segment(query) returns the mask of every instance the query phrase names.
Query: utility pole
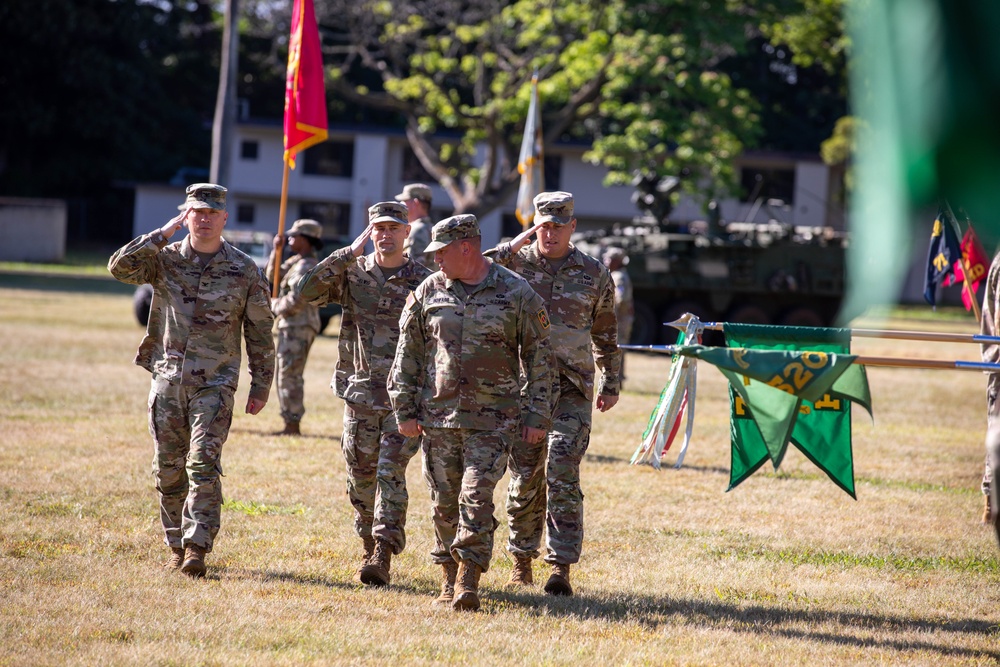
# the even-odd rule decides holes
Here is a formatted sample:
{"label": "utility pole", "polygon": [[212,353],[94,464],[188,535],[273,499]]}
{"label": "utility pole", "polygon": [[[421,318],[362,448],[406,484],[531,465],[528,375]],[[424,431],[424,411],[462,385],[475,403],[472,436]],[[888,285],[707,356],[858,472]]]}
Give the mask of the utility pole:
{"label": "utility pole", "polygon": [[210,181],[228,187],[230,174],[230,160],[236,116],[236,80],[238,69],[239,36],[238,31],[239,0],[225,0],[225,16],[220,63],[220,76],[213,124],[210,172]]}

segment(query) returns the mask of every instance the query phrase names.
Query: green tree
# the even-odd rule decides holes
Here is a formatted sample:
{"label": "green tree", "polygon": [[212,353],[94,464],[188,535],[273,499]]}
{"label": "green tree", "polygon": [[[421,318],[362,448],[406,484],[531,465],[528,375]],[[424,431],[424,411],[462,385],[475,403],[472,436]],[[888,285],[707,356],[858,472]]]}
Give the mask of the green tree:
{"label": "green tree", "polygon": [[732,159],[753,139],[758,120],[752,95],[734,85],[721,66],[725,59],[746,49],[747,41],[794,3],[723,0],[642,2],[634,0],[510,0],[429,0],[422,2],[317,0],[317,8],[331,67],[333,97],[400,115],[410,145],[424,167],[446,189],[457,211],[483,214],[495,208],[517,188],[516,158],[526,115],[531,74],[538,70],[546,144],[565,137],[593,140],[587,158],[610,168],[608,183],[629,183],[637,172],[648,175],[682,175],[682,188],[709,197],[733,184]]}

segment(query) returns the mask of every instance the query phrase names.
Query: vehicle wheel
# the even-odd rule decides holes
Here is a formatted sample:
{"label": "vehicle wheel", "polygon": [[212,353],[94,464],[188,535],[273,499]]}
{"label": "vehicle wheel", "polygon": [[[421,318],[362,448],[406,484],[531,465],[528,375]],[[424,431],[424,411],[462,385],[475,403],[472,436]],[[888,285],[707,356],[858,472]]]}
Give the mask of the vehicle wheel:
{"label": "vehicle wheel", "polygon": [[809,327],[824,327],[826,324],[823,318],[815,311],[807,307],[792,308],[780,317],[779,323],[786,326]]}
{"label": "vehicle wheel", "polygon": [[662,311],[659,330],[659,338],[666,344],[674,344],[679,330],[665,323],[674,322],[686,313],[690,313],[703,322],[711,319],[711,312],[700,303],[690,300],[680,300],[667,305]]}
{"label": "vehicle wheel", "polygon": [[331,316],[327,315],[320,314],[320,325],[319,334],[323,333],[331,320]]}
{"label": "vehicle wheel", "polygon": [[153,293],[153,287],[148,284],[143,284],[138,287],[133,296],[133,312],[137,320],[143,326],[147,326]]}
{"label": "vehicle wheel", "polygon": [[634,317],[630,343],[637,345],[650,345],[655,343],[656,333],[659,327],[659,324],[652,308],[643,302],[636,301],[634,304]]}
{"label": "vehicle wheel", "polygon": [[747,324],[770,324],[771,320],[766,311],[759,306],[749,304],[747,305],[737,306],[730,310],[726,318],[727,322],[735,322]]}

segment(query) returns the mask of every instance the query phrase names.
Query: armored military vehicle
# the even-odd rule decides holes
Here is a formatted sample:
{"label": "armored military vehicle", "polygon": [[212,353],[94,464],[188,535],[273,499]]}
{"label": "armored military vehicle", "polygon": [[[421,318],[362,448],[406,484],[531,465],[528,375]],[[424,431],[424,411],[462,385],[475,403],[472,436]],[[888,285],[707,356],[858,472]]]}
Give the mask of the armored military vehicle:
{"label": "armored military vehicle", "polygon": [[630,257],[627,269],[634,285],[635,317],[631,342],[636,345],[674,342],[676,331],[662,325],[689,311],[705,321],[717,321],[808,326],[830,326],[840,307],[845,284],[846,234],[827,228],[800,227],[773,222],[765,224],[731,223],[727,225],[693,224],[682,230],[676,226],[636,223],[578,235],[574,242],[585,251],[599,258],[608,246],[622,247]]}

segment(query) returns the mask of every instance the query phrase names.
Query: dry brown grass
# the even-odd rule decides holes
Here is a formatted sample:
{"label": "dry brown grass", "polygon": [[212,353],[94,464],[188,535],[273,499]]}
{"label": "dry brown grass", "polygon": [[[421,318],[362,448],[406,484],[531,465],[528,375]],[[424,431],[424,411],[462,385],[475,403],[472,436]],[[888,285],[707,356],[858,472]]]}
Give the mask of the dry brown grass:
{"label": "dry brown grass", "polygon": [[[353,532],[339,441],[342,407],[327,386],[336,356],[336,339],[321,337],[308,368],[306,437],[283,439],[268,435],[281,427],[275,404],[258,417],[237,416],[224,457],[227,510],[207,581],[191,581],[158,567],[164,557],[149,467],[152,453],[144,418],[149,376],[130,364],[141,335],[126,296],[1,288],[0,293],[0,594],[0,664],[543,664],[994,664],[1000,660],[1000,565],[993,537],[978,523],[984,423],[983,376],[972,372],[872,369],[875,422],[856,412],[854,446],[859,500],[851,500],[799,454],[790,452],[779,473],[762,470],[728,495],[728,410],[722,375],[705,366],[700,373],[695,439],[683,470],[628,466],[668,367],[665,358],[630,356],[628,390],[611,414],[596,416],[591,448],[583,468],[588,527],[583,561],[573,573],[578,596],[567,600],[502,589],[511,565],[499,545],[485,583],[484,612],[473,615],[434,611],[429,604],[438,581],[427,557],[431,542],[427,496],[416,459],[410,470],[411,506],[409,547],[393,564],[393,587],[367,591],[351,580],[360,549]],[[862,341],[854,348],[869,354],[977,358],[974,346]]]}

